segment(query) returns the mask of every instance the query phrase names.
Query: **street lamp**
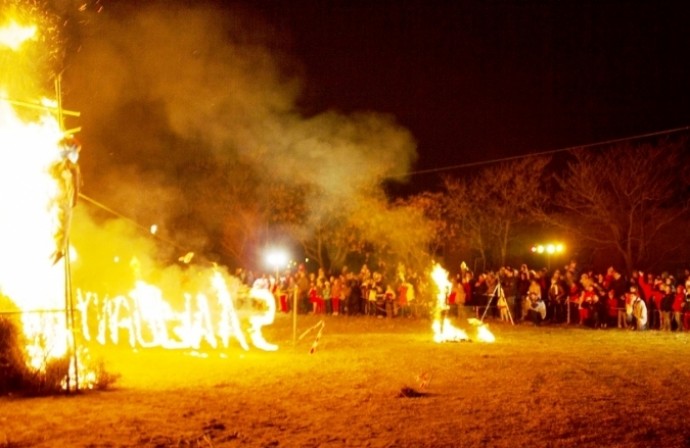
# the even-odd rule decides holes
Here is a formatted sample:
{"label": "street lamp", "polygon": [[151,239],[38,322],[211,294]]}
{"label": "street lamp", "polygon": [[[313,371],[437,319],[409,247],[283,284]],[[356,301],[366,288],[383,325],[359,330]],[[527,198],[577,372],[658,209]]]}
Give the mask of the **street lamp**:
{"label": "street lamp", "polygon": [[269,266],[273,267],[276,272],[276,284],[280,279],[279,272],[281,268],[287,265],[288,261],[288,256],[286,252],[280,249],[276,249],[268,252],[266,256],[266,260]]}
{"label": "street lamp", "polygon": [[532,253],[542,254],[546,254],[547,260],[547,269],[550,270],[551,258],[553,256],[564,252],[565,248],[563,243],[551,243],[539,244],[533,245],[531,249]]}
{"label": "street lamp", "polygon": [[[280,280],[280,276],[279,272],[281,267],[287,267],[289,262],[289,257],[286,251],[279,249],[273,249],[267,253],[266,260],[269,265],[275,268],[276,274],[276,287],[278,287],[278,283]],[[296,294],[293,294],[292,306],[293,322],[293,344],[296,345],[297,335],[297,298]]]}

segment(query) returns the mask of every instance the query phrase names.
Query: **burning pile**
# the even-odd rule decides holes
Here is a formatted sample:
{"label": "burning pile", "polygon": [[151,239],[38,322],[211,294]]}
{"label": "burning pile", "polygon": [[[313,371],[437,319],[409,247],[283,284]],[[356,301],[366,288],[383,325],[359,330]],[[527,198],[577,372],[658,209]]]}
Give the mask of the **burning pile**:
{"label": "burning pile", "polygon": [[[80,289],[72,290],[71,269],[79,251],[69,245],[70,221],[78,193],[78,166],[79,146],[69,133],[63,130],[61,105],[47,100],[10,98],[0,79],[0,189],[0,209],[4,211],[0,224],[0,313],[19,316],[31,368],[42,372],[51,360],[70,358],[72,374],[77,370],[75,327],[86,342],[116,343],[123,332],[132,346],[174,348],[227,347],[233,337],[244,350],[249,349],[245,332],[254,346],[264,350],[276,350],[277,346],[266,342],[261,331],[262,327],[272,323],[275,315],[275,302],[269,290],[248,290],[245,300],[253,305],[243,316],[234,302],[240,289],[236,282],[218,269],[206,269],[202,272],[204,288],[196,290],[179,289],[183,306],[177,308],[168,301],[160,288],[144,281],[134,257],[129,260],[133,285],[116,285],[121,290],[129,290],[128,294],[109,296],[110,291],[91,292]],[[37,35],[36,27],[20,25],[13,21],[0,30],[0,57],[20,51],[23,44]],[[248,321],[249,329],[243,331],[241,317]],[[5,69],[10,70],[13,64],[6,64]]]}
{"label": "burning pile", "polygon": [[[431,276],[437,288],[437,296],[436,305],[434,311],[434,320],[432,325],[432,329],[434,333],[434,341],[438,343],[445,342],[449,342],[470,341],[471,340],[465,331],[454,326],[451,322],[448,315],[449,308],[448,299],[451,292],[452,284],[448,279],[448,272],[437,263],[432,270]],[[495,342],[495,337],[484,323],[477,319],[469,319],[469,323],[477,329],[477,340],[485,342]]]}
{"label": "burning pile", "polygon": [[[27,349],[33,367],[38,369],[44,366],[47,359],[64,356],[69,346],[69,336],[67,332],[64,296],[64,262],[51,257],[56,251],[56,238],[64,224],[61,199],[65,196],[60,167],[63,162],[60,143],[64,137],[57,120],[49,113],[34,114],[32,121],[25,122],[8,101],[4,92],[0,92],[0,157],[0,187],[4,193],[0,197],[0,208],[3,212],[3,218],[0,222],[0,246],[4,250],[0,262],[0,293],[4,297],[3,304],[8,299],[22,312],[21,319],[24,333],[29,341]],[[35,35],[36,27],[23,27],[13,22],[0,30],[0,52],[21,50],[21,44]]]}

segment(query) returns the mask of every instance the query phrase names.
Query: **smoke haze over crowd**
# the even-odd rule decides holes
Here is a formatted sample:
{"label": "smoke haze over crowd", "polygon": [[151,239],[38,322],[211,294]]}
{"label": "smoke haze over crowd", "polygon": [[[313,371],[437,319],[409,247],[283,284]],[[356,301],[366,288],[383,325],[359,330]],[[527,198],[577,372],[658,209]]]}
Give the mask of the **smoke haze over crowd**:
{"label": "smoke haze over crowd", "polygon": [[68,56],[65,73],[66,105],[81,111],[83,152],[84,193],[141,223],[177,226],[176,232],[189,232],[183,238],[168,229],[167,235],[196,247],[230,218],[221,205],[226,192],[237,182],[256,186],[249,192],[257,202],[263,200],[261,185],[269,181],[315,187],[321,200],[334,201],[354,200],[358,195],[376,196],[381,193],[383,181],[407,172],[416,157],[414,138],[390,116],[367,110],[346,115],[330,109],[307,116],[298,107],[302,85],[300,62],[290,54],[289,36],[275,29],[253,11],[242,7],[219,10],[199,2],[150,2],[126,5],[106,4],[100,12],[84,11],[88,18],[71,38],[80,40],[77,53]]}

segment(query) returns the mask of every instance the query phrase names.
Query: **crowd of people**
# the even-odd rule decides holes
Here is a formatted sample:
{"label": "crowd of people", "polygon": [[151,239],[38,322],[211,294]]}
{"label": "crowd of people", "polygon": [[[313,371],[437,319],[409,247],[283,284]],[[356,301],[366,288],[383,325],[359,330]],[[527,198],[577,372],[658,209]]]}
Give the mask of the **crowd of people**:
{"label": "crowd of people", "polygon": [[295,273],[284,273],[276,283],[275,277],[267,274],[254,278],[250,273],[238,272],[237,275],[246,283],[254,286],[271,288],[276,298],[278,312],[290,313],[294,306],[299,314],[364,315],[385,317],[416,316],[423,314],[420,307],[429,305],[423,300],[417,299],[420,291],[424,291],[426,286],[417,274],[399,267],[394,280],[387,280],[384,269],[371,271],[366,264],[357,272],[353,272],[344,267],[339,274],[328,274],[322,269],[310,273],[305,270],[304,266],[300,266]]}
{"label": "crowd of people", "polygon": [[[641,330],[683,331],[690,330],[690,269],[675,275],[666,272],[657,274],[635,271],[627,277],[612,266],[604,272],[580,270],[574,260],[565,267],[551,271],[546,269],[534,270],[523,264],[518,268],[504,267],[500,269],[477,274],[468,269],[463,263],[458,272],[451,275],[441,305],[449,315],[457,317],[487,317],[516,323],[547,324],[567,324],[595,328],[621,328]],[[382,266],[372,271],[365,264],[357,273],[344,268],[339,274],[328,274],[322,269],[309,273],[301,266],[295,273],[282,275],[279,281],[269,274],[254,279],[251,273],[239,272],[239,276],[249,284],[258,284],[271,289],[276,297],[277,308],[280,312],[289,313],[295,305],[299,314],[364,315],[382,317],[426,317],[438,304],[438,289],[427,275],[420,275],[400,265],[391,273]]]}
{"label": "crowd of people", "polygon": [[470,285],[464,287],[464,291],[469,291],[476,306],[487,306],[495,302],[499,311],[494,311],[494,315],[500,313],[502,319],[506,319],[506,315],[519,322],[530,322],[537,325],[545,323],[570,324],[595,328],[621,328],[641,330],[652,329],[671,331],[684,331],[690,329],[690,270],[685,270],[680,276],[665,272],[658,274],[635,271],[629,276],[624,275],[613,267],[609,267],[606,272],[580,271],[574,261],[567,266],[551,272],[545,269],[534,271],[523,265],[518,269],[504,268],[495,273],[480,274],[476,282],[469,274]]}

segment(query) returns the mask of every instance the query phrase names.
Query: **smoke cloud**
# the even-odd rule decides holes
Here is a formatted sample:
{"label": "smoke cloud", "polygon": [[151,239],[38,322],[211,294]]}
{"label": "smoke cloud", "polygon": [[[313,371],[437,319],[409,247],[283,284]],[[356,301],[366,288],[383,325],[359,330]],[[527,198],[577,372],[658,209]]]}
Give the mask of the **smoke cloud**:
{"label": "smoke cloud", "polygon": [[190,249],[212,246],[223,220],[232,219],[229,193],[240,188],[253,200],[261,201],[261,186],[269,181],[317,187],[319,201],[355,201],[362,195],[381,196],[383,182],[408,171],[417,156],[413,136],[392,117],[368,111],[347,115],[331,110],[307,117],[299,108],[302,80],[300,63],[290,53],[290,39],[246,7],[221,7],[202,2],[167,1],[106,3],[100,12],[82,11],[82,25],[67,38],[78,41],[77,50],[65,58],[65,106],[81,111],[82,166],[84,182],[83,193],[142,224],[158,224],[170,239],[190,245]]}

